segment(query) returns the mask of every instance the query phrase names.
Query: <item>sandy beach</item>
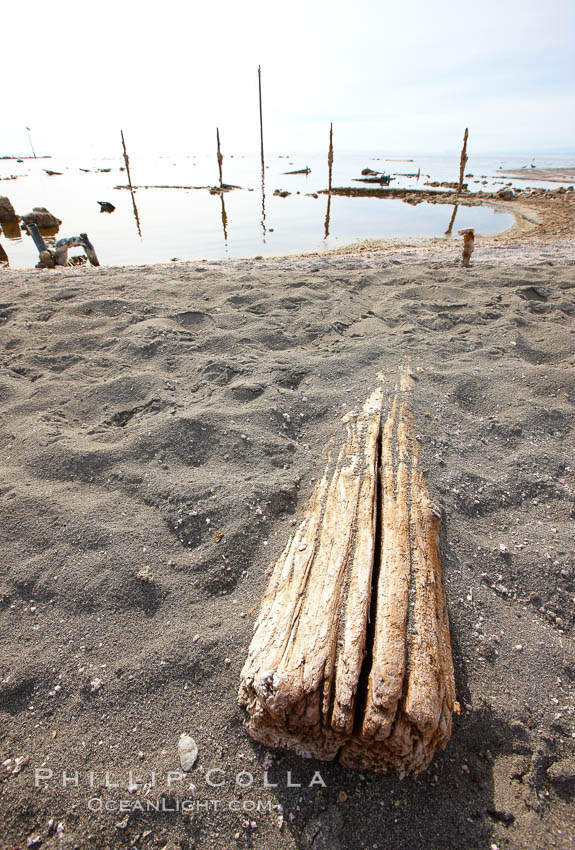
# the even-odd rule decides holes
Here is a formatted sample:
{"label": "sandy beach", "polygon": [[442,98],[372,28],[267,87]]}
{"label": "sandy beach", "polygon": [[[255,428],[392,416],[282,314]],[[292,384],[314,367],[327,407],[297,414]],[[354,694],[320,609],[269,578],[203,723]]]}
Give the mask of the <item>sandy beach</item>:
{"label": "sandy beach", "polygon": [[[316,850],[566,848],[575,847],[574,613],[575,256],[570,202],[533,198],[515,232],[479,242],[469,270],[458,266],[460,245],[443,241],[395,245],[379,251],[367,243],[343,253],[271,260],[234,260],[141,267],[0,271],[3,354],[0,382],[3,569],[0,581],[0,847],[93,848],[312,848]],[[247,736],[235,698],[268,568],[285,546],[324,467],[327,443],[342,439],[341,417],[364,401],[383,372],[385,393],[391,394],[397,368],[408,358],[418,377],[412,402],[430,494],[444,513],[442,549],[459,703],[451,742],[417,781],[355,771],[259,746]],[[198,742],[199,760],[191,773],[179,778],[178,738],[185,731]]]}

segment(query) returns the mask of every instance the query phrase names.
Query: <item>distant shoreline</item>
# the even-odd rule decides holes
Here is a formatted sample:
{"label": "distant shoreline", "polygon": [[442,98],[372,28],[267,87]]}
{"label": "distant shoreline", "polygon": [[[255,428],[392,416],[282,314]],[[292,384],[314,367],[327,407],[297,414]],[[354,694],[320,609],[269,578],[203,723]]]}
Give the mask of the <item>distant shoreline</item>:
{"label": "distant shoreline", "polygon": [[534,167],[528,168],[526,167],[521,169],[499,170],[498,173],[505,176],[511,176],[517,179],[528,180],[538,180],[552,182],[568,182],[572,180],[575,182],[575,167],[561,168],[542,168]]}
{"label": "distant shoreline", "polygon": [[43,159],[52,158],[52,155],[48,155],[30,156],[31,155],[24,156],[20,156],[7,155],[3,156],[0,156],[0,160],[12,160],[19,161],[24,160]]}

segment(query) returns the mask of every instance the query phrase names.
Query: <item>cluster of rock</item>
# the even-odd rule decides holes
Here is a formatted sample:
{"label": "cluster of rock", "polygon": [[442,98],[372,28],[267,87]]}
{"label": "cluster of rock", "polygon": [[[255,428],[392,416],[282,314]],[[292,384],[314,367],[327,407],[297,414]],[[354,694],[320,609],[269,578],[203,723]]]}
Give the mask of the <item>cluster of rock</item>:
{"label": "cluster of rock", "polygon": [[34,207],[31,212],[21,216],[16,213],[8,197],[0,196],[0,223],[6,223],[13,224],[21,221],[26,225],[32,223],[36,224],[39,228],[58,228],[62,222],[44,207]]}

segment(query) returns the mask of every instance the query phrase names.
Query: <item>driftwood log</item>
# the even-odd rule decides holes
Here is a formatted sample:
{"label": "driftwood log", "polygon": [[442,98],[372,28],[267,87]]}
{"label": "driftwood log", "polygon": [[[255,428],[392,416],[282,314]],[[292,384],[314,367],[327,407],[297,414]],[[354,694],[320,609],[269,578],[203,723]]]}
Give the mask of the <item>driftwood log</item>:
{"label": "driftwood log", "polygon": [[443,590],[439,540],[440,512],[432,505],[418,461],[418,448],[408,396],[412,379],[404,372],[387,419],[382,426],[383,390],[377,388],[359,413],[346,416],[347,438],[339,454],[330,456],[324,474],[313,495],[305,517],[275,565],[263,600],[241,678],[239,701],[248,711],[246,726],[251,736],[266,745],[287,747],[304,756],[339,761],[346,766],[415,776],[428,766],[436,750],[449,741],[453,710],[457,710],[447,608]]}

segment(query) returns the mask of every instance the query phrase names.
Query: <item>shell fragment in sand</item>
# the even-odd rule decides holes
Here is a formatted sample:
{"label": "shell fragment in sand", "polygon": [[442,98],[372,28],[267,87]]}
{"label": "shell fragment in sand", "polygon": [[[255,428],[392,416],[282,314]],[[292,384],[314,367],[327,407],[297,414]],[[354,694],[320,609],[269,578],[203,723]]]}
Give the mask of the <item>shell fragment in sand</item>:
{"label": "shell fragment in sand", "polygon": [[196,743],[192,737],[186,734],[181,734],[178,744],[178,752],[182,769],[187,772],[191,770],[195,764],[198,757],[198,748]]}

